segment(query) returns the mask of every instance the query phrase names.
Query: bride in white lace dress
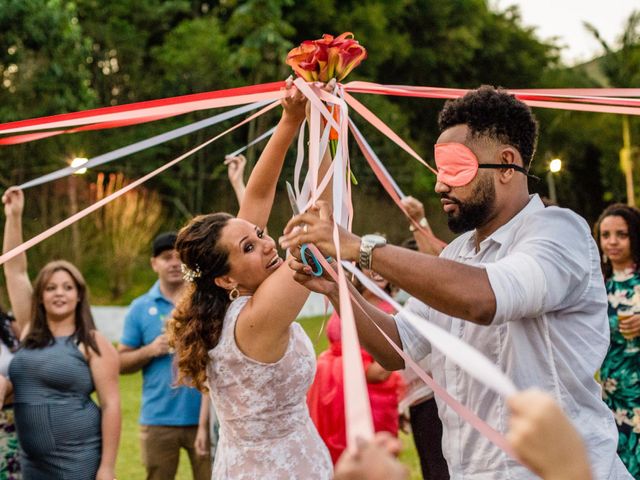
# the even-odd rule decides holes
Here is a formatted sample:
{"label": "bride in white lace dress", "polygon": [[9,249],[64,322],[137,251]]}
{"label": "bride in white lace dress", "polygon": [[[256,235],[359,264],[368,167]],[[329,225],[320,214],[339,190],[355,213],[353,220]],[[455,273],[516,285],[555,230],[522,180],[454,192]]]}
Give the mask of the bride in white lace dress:
{"label": "bride in white lace dress", "polygon": [[[310,293],[293,279],[293,273],[278,254],[274,240],[263,232],[272,208],[277,182],[287,149],[305,116],[305,99],[289,82],[283,103],[284,111],[277,128],[252,172],[237,218],[221,213],[197,216],[180,231],[176,244],[188,278],[188,287],[169,324],[169,333],[175,347],[179,380],[210,391],[220,422],[220,437],[212,476],[215,480],[282,479],[328,480],[332,478],[332,464],[328,451],[311,421],[306,404],[306,393],[315,375],[315,355],[310,341],[295,319]],[[320,171],[326,171],[329,160],[325,158]],[[327,188],[323,199],[330,200],[330,188]]]}

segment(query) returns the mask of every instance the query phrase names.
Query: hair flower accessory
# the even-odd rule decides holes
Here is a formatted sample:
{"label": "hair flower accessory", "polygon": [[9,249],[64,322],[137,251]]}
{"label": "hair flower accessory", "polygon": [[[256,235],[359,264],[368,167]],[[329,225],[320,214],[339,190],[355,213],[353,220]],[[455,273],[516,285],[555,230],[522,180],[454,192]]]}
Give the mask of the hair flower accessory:
{"label": "hair flower accessory", "polygon": [[195,270],[190,269],[186,264],[182,263],[181,265],[181,269],[183,276],[184,281],[194,282],[195,279],[201,277],[201,271],[198,265],[196,265]]}

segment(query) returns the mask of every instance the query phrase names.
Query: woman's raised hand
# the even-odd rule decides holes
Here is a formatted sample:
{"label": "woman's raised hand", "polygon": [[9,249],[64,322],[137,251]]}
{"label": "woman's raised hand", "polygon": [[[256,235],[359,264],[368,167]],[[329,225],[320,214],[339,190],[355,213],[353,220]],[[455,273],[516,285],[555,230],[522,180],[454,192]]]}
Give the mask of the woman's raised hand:
{"label": "woman's raised hand", "polygon": [[307,102],[306,97],[293,85],[293,80],[290,76],[286,81],[284,89],[286,95],[282,98],[281,103],[283,107],[283,119],[285,119],[298,123],[302,122],[305,118],[305,109]]}
{"label": "woman's raised hand", "polygon": [[24,206],[24,195],[21,189],[17,187],[11,187],[2,195],[2,201],[4,205],[4,209],[6,217],[21,217],[23,212]]}
{"label": "woman's raised hand", "polygon": [[224,164],[228,166],[228,177],[232,186],[244,186],[244,172],[247,161],[245,156],[240,154],[236,156],[227,156],[225,159]]}

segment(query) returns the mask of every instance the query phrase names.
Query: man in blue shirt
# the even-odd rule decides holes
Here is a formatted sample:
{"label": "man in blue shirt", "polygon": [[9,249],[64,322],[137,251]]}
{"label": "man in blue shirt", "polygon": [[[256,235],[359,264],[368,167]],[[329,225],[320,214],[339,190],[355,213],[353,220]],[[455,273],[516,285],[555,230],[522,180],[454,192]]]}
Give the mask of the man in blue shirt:
{"label": "man in blue shirt", "polygon": [[180,257],[174,248],[176,233],[162,233],[154,239],[152,250],[151,266],[158,276],[158,280],[148,292],[133,301],[125,319],[124,330],[119,348],[121,374],[134,373],[141,369],[143,373],[142,405],[140,414],[142,459],[146,469],[148,480],[173,480],[178,467],[180,448],[187,450],[191,463],[194,480],[211,480],[211,462],[208,455],[198,455],[194,448],[200,410],[201,394],[193,388],[174,386],[173,359],[165,333],[165,323],[169,319],[183,287]]}

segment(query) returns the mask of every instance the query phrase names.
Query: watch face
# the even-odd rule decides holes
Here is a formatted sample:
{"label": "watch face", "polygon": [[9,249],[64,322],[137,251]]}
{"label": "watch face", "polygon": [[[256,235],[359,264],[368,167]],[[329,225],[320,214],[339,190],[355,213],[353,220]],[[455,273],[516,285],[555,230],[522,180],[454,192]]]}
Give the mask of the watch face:
{"label": "watch face", "polygon": [[386,244],[386,240],[383,236],[375,234],[369,234],[362,238],[364,238],[369,243],[376,245],[384,245]]}

